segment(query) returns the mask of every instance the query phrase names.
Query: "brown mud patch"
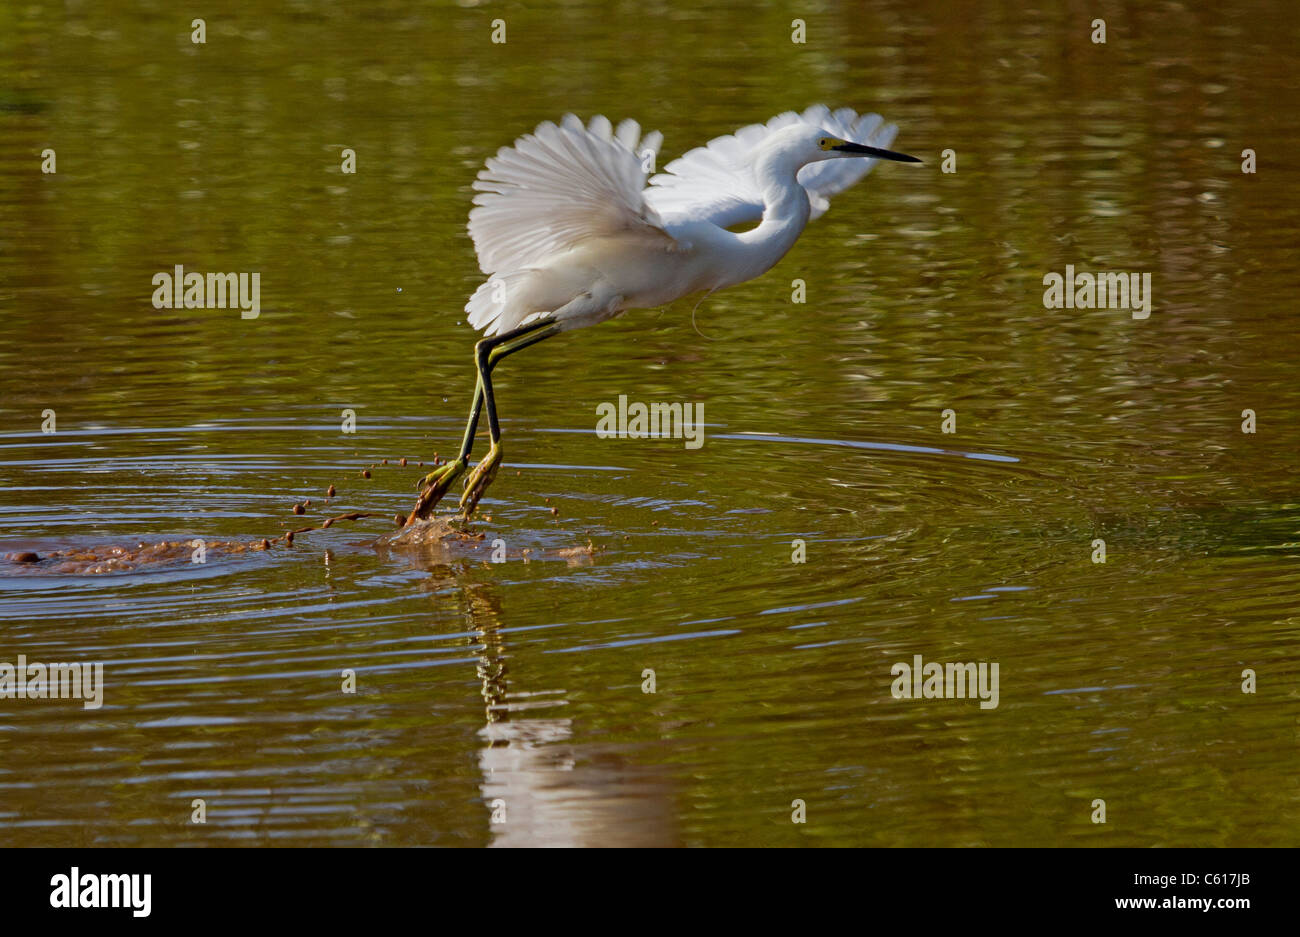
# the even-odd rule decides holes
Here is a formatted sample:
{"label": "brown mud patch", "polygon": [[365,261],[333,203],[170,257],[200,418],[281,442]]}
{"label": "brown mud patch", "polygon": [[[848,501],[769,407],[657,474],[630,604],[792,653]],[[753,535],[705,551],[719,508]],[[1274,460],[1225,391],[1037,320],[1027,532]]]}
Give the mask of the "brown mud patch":
{"label": "brown mud patch", "polygon": [[[20,550],[0,555],[0,560],[16,573],[63,575],[92,575],[145,571],[174,564],[207,563],[212,556],[239,555],[294,547],[296,540],[315,531],[329,529],[339,522],[353,522],[385,516],[385,511],[348,511],[280,532],[277,536],[240,540],[209,540],[197,538],[142,542],[131,545],[86,545],[46,551]],[[585,545],[561,548],[526,548],[515,550],[494,547],[483,531],[475,530],[472,522],[453,515],[423,519],[399,513],[387,516],[398,529],[365,544],[384,553],[402,553],[426,563],[441,563],[456,559],[481,561],[560,559],[572,565],[588,565],[599,550],[588,540]],[[310,497],[293,503],[286,523],[302,524],[314,504]],[[358,472],[361,478],[370,479],[378,466],[408,466],[407,457],[391,462],[386,458]],[[330,484],[321,505],[326,506],[338,497],[338,487]],[[435,455],[432,465],[446,464]]]}

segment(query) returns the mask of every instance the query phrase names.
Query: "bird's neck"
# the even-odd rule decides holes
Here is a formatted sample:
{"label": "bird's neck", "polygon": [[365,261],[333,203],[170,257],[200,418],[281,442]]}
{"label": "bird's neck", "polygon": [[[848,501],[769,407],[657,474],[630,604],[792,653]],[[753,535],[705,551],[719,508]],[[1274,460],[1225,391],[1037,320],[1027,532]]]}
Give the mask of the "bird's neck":
{"label": "bird's neck", "polygon": [[755,166],[755,176],[764,200],[764,209],[761,223],[756,227],[737,236],[745,247],[748,261],[745,280],[758,276],[774,266],[791,248],[808,222],[811,210],[807,192],[797,181],[798,166],[779,154],[761,160]]}

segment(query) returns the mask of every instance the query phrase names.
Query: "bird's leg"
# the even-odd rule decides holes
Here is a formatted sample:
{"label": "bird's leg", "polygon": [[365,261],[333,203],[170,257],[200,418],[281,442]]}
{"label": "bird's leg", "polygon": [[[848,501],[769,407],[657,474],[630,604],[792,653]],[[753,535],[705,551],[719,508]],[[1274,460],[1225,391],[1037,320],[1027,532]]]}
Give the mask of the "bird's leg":
{"label": "bird's leg", "polygon": [[545,319],[504,335],[481,341],[476,345],[475,357],[488,418],[491,443],[489,451],[466,479],[464,493],[460,501],[461,517],[468,520],[487,488],[493,480],[502,460],[501,436],[491,377],[493,369],[505,357],[561,332],[560,326],[552,320]]}
{"label": "bird's leg", "polygon": [[[476,347],[476,364],[479,375],[460,451],[456,459],[424,476],[418,484],[420,492],[407,524],[412,524],[428,516],[447,492],[456,478],[466,470],[484,403],[489,401],[489,418],[495,458],[490,451],[488,459],[491,470],[495,475],[495,465],[500,462],[499,430],[490,383],[484,377],[500,358],[554,332],[533,339],[533,334],[545,329],[552,324],[550,320],[542,320],[493,338],[481,340]],[[476,484],[479,494],[473,501],[474,506],[491,479]],[[487,356],[486,366],[481,359],[485,352]],[[515,344],[525,338],[531,339],[521,344]]]}
{"label": "bird's leg", "polygon": [[483,404],[483,385],[480,379],[476,386],[468,420],[459,455],[456,459],[424,476],[418,484],[420,491],[416,504],[411,513],[408,523],[412,523],[427,516],[450,488],[455,479],[466,469]]}

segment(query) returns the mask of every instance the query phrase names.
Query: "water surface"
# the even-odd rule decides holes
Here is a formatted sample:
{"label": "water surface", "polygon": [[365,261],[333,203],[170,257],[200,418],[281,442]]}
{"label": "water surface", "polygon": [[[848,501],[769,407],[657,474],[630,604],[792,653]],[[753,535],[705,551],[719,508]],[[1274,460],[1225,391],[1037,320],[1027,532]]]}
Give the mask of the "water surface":
{"label": "water surface", "polygon": [[[101,574],[0,561],[0,660],[103,661],[105,704],[0,699],[0,841],[8,844],[1221,845],[1297,845],[1300,501],[1297,492],[1297,87],[1300,10],[1288,3],[1076,7],[886,2],[806,5],[808,43],[792,45],[788,5],[297,3],[208,11],[206,45],[190,42],[189,14],[163,4],[9,5],[0,24],[0,552],[93,550],[160,541],[256,541],[345,510],[378,513],[271,547]],[[428,461],[456,446],[472,386],[471,333],[460,310],[480,278],[464,225],[474,173],[495,148],[564,111],[634,117],[665,132],[664,160],[746,123],[818,101],[884,112],[925,167],[886,165],[835,202],[770,275],[705,300],[646,311],[524,351],[497,371],[507,463],[482,505],[481,540],[442,554],[376,548]],[[1117,310],[1045,310],[1041,277],[1066,268],[1151,272],[1156,296],[1149,320]],[[200,271],[261,271],[262,313],[152,308],[152,276],[178,264]],[[703,404],[707,442],[597,438],[595,408],[619,398]],[[923,659],[999,663],[1000,701],[893,699],[890,666]],[[1108,17],[1107,45],[1087,40],[1095,15]],[[339,172],[343,147],[356,150],[357,173]],[[507,43],[489,42],[495,17],[507,19]],[[57,151],[57,174],[39,172],[44,148]],[[1245,147],[1257,150],[1258,173],[1240,172]],[[190,823],[194,798],[206,800],[207,824]]]}

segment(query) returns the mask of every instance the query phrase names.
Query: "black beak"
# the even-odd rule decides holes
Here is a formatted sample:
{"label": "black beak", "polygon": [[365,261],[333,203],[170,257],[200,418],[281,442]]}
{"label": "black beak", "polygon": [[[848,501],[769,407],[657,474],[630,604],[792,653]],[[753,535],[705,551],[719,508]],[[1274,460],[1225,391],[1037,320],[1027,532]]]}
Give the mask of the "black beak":
{"label": "black beak", "polygon": [[875,158],[901,162],[920,163],[921,159],[908,155],[851,142],[846,143],[832,147],[835,151]]}

